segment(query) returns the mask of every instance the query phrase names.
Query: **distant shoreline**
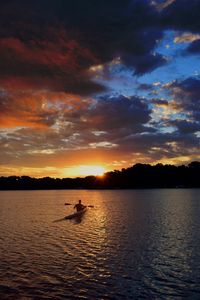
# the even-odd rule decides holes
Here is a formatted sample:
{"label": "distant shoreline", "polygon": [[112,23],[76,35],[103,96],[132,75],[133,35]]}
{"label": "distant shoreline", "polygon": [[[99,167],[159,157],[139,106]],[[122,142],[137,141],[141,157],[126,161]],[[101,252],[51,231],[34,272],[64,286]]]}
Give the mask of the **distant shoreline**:
{"label": "distant shoreline", "polygon": [[54,178],[48,177],[38,178],[34,178],[27,176],[18,176],[0,177],[0,190],[77,190],[82,189],[94,190],[139,189],[163,189],[170,188],[168,189],[182,188],[186,189],[191,188],[200,188],[200,162],[194,161],[187,166],[183,165],[179,166],[158,164],[154,166],[147,164],[137,164],[129,168],[105,173],[104,176],[89,176],[82,178],[79,177],[75,178]]}
{"label": "distant shoreline", "polygon": [[84,191],[128,191],[128,190],[132,191],[137,190],[137,191],[142,190],[184,190],[195,189],[196,190],[200,189],[200,187],[182,187],[178,188],[174,187],[155,187],[153,188],[97,188],[99,189],[92,188],[70,189],[64,188],[66,189],[41,189],[43,188],[39,189],[0,189],[0,192],[8,192],[27,191],[77,191],[75,190]]}

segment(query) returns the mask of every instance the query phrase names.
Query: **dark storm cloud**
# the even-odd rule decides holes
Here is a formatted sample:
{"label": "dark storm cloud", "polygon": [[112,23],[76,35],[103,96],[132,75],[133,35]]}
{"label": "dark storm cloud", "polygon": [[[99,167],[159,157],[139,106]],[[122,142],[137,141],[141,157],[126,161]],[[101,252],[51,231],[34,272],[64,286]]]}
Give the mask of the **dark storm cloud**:
{"label": "dark storm cloud", "polygon": [[199,122],[200,120],[200,80],[195,78],[189,78],[181,82],[174,82],[171,86],[170,88],[174,96],[178,106],[184,111],[187,113],[190,113],[191,117],[195,120]]}
{"label": "dark storm cloud", "polygon": [[142,125],[147,123],[150,119],[151,108],[150,110],[147,104],[141,99],[135,96],[127,97],[122,95],[115,97],[105,96],[100,98],[97,103],[95,107],[89,112],[89,122],[97,126],[102,130],[110,130],[114,128],[116,129],[125,128],[131,128],[134,132],[134,128],[136,130],[137,126],[141,127]]}
{"label": "dark storm cloud", "polygon": [[55,1],[49,0],[34,0],[25,1],[12,0],[0,3],[1,10],[0,15],[0,29],[1,55],[0,75],[4,81],[9,81],[10,76],[14,77],[13,81],[24,82],[26,86],[31,86],[49,88],[55,90],[85,94],[102,91],[103,87],[92,80],[85,72],[92,65],[105,63],[120,55],[123,64],[133,69],[135,74],[141,74],[151,71],[167,62],[161,55],[154,53],[157,41],[162,38],[163,30],[168,28],[194,30],[199,29],[200,9],[199,1],[168,1],[162,4],[163,8],[161,12],[157,11],[156,7],[152,5],[152,1],[142,0],[109,1],[71,0],[66,1],[62,0]]}
{"label": "dark storm cloud", "polygon": [[[29,123],[33,128],[19,130],[9,135],[9,139],[21,138],[24,144],[26,140],[26,136],[29,136],[28,140],[32,141],[31,148],[34,149],[34,145],[43,144],[42,149],[49,148],[60,148],[87,147],[91,143],[95,143],[101,145],[105,145],[109,142],[113,144],[121,144],[121,140],[126,136],[136,133],[150,132],[153,130],[145,126],[151,118],[150,116],[151,112],[144,100],[137,97],[125,97],[121,95],[117,97],[104,96],[96,102],[87,103],[81,107],[77,99],[77,106],[74,102],[75,98],[70,101],[65,100],[62,105],[62,113],[59,107],[52,107],[43,108],[43,102],[38,103],[38,99],[33,98],[28,108],[25,107],[27,103],[25,99],[21,99],[21,103],[17,110],[18,101],[10,103],[5,103],[1,110],[5,116],[5,106],[9,108],[8,114],[12,120],[15,115],[19,118],[23,118],[20,124]],[[40,125],[47,128],[55,125],[59,118],[59,124],[52,128],[43,135],[43,133],[36,134],[35,128]],[[45,95],[43,93],[40,98],[43,99]],[[39,143],[40,137],[44,141]],[[51,95],[47,95],[49,99]],[[66,109],[69,105],[70,109]],[[53,146],[48,146],[48,144]]]}
{"label": "dark storm cloud", "polygon": [[99,84],[93,82],[85,72],[91,65],[106,63],[117,56],[121,57],[122,62],[139,74],[150,71],[165,62],[161,56],[152,54],[158,39],[162,37],[162,30],[156,29],[157,11],[146,1],[84,1],[66,1],[62,0],[54,1],[21,1],[14,0],[1,2],[0,25],[0,39],[1,55],[0,75],[5,85],[11,76],[14,81],[29,87],[43,88],[74,93],[85,94],[102,91],[103,87]]}
{"label": "dark storm cloud", "polygon": [[[121,145],[121,138],[129,135],[133,133],[151,132],[153,129],[148,127],[147,124],[150,119],[151,110],[145,102],[144,100],[137,97],[126,97],[122,95],[117,97],[103,96],[98,101],[90,103],[90,105],[87,110],[81,109],[74,111],[65,112],[63,116],[63,121],[71,123],[71,134],[75,133],[74,138],[80,141],[79,145],[87,145],[90,143],[101,143],[98,145],[103,145],[101,142],[108,142]],[[67,127],[63,125],[62,133],[64,136]]]}
{"label": "dark storm cloud", "polygon": [[9,81],[15,81],[16,88],[18,87],[48,88],[54,91],[64,91],[72,93],[77,93],[86,94],[103,90],[103,87],[99,84],[92,82],[89,77],[85,74],[84,69],[86,65],[88,66],[96,61],[89,49],[83,48],[79,45],[79,43],[69,39],[67,33],[65,32],[61,35],[55,35],[55,41],[50,41],[46,40],[40,41],[22,41],[16,38],[2,38],[0,41],[0,80],[4,86],[9,85]]}
{"label": "dark storm cloud", "polygon": [[176,126],[178,130],[180,133],[181,134],[187,134],[194,133],[198,131],[200,131],[200,121],[199,123],[197,122],[190,122],[186,120],[172,120],[174,121],[170,121],[171,125]]}
{"label": "dark storm cloud", "polygon": [[151,71],[157,67],[159,67],[165,63],[166,63],[166,61],[162,55],[156,54],[155,55],[149,54],[139,56],[127,55],[127,54],[122,57],[123,61],[124,64],[128,67],[132,67],[134,68],[135,74],[143,74]]}
{"label": "dark storm cloud", "polygon": [[172,3],[172,4],[168,6],[161,12],[160,17],[160,24],[167,27],[174,29],[190,30],[196,32],[194,31],[199,31],[200,27],[200,2],[197,0],[177,0]]}
{"label": "dark storm cloud", "polygon": [[200,40],[197,40],[192,43],[191,44],[188,48],[187,51],[190,53],[196,54],[200,54]]}
{"label": "dark storm cloud", "polygon": [[179,132],[175,133],[162,133],[156,132],[158,133],[139,134],[135,134],[124,137],[121,142],[121,148],[125,151],[131,152],[131,150],[136,153],[141,153],[145,157],[151,158],[151,161],[159,160],[165,158],[172,158],[182,156],[188,156],[192,154],[197,155],[199,154],[199,150],[197,146],[198,144],[198,139],[195,135],[191,134],[180,134]]}
{"label": "dark storm cloud", "polygon": [[174,86],[176,86],[180,88],[185,92],[190,94],[191,100],[194,101],[198,99],[199,99],[200,87],[200,80],[195,78],[189,78],[185,80],[181,82],[180,82],[176,85],[175,83]]}

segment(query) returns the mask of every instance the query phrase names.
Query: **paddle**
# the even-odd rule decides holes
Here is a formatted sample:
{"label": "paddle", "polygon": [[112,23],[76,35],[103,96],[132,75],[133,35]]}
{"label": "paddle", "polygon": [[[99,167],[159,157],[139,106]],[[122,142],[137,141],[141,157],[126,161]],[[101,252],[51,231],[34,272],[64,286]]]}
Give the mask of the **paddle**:
{"label": "paddle", "polygon": [[[94,205],[84,205],[91,208],[94,208]],[[75,204],[68,203],[63,204],[66,205],[73,205]]]}

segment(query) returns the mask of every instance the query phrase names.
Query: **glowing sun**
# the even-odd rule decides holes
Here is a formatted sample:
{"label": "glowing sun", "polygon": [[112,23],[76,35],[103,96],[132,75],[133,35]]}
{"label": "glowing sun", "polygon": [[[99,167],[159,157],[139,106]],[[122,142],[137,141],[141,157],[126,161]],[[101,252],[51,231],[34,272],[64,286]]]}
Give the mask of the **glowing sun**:
{"label": "glowing sun", "polygon": [[97,165],[81,165],[83,166],[79,166],[79,174],[81,174],[83,176],[87,176],[91,175],[98,176],[102,176],[106,171],[104,167]]}
{"label": "glowing sun", "polygon": [[69,177],[84,177],[92,175],[93,176],[101,176],[107,171],[103,166],[99,165],[77,165],[68,168],[64,168],[62,171],[62,175],[60,176]]}

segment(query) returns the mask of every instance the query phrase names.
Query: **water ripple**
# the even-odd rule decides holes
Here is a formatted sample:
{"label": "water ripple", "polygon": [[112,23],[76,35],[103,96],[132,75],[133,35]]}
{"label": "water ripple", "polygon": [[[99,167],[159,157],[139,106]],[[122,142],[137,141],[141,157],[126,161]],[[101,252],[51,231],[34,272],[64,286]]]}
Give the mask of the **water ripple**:
{"label": "water ripple", "polygon": [[[199,231],[200,223],[200,208],[198,196],[198,192],[177,190],[126,191],[44,191],[0,192],[0,253],[1,257],[0,272],[0,299],[39,299],[53,299],[57,300],[70,299],[182,299],[200,299],[200,269],[199,265],[200,257],[200,235]],[[94,209],[89,209],[81,220],[65,220],[64,216],[71,213],[71,208],[64,206],[65,199],[79,199],[81,197],[86,204],[94,205]]]}

